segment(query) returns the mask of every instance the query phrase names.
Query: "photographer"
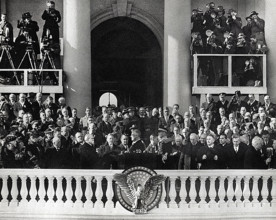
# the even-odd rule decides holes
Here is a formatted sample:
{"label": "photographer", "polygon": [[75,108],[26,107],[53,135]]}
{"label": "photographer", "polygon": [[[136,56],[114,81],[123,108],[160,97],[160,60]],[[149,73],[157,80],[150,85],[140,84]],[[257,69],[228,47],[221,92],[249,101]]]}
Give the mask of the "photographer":
{"label": "photographer", "polygon": [[36,21],[34,21],[30,18],[32,18],[32,15],[28,12],[22,14],[22,19],[19,21],[18,22],[17,28],[20,28],[19,37],[23,31],[23,30],[27,31],[33,42],[33,47],[36,54],[39,54],[40,52],[38,37],[36,33],[37,32],[39,31],[39,27]]}
{"label": "photographer", "polygon": [[228,14],[229,14],[228,18],[226,22],[228,26],[229,30],[229,32],[233,33],[235,37],[237,37],[239,33],[243,32],[242,31],[241,26],[242,28],[242,21],[240,17],[237,17],[237,13],[236,10],[232,9],[229,9]]}
{"label": "photographer", "polygon": [[7,44],[11,46],[13,45],[13,28],[11,24],[7,21],[7,15],[5,14],[1,14],[0,29],[0,40],[1,44]]}
{"label": "photographer", "polygon": [[[47,8],[44,12],[42,16],[42,19],[46,21],[45,22],[43,29],[42,38],[43,39],[46,37],[50,38],[50,34],[52,37],[52,39],[54,43],[59,43],[59,27],[58,22],[59,24],[61,20],[61,16],[59,11],[55,9],[55,3],[52,1],[48,1],[47,4]],[[49,34],[47,33],[48,31],[49,33]]]}

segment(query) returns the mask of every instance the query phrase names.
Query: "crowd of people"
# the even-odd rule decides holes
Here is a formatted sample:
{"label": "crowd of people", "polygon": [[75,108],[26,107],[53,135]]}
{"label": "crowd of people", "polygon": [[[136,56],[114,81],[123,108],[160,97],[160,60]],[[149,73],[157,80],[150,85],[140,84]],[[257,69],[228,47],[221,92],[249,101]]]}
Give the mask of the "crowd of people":
{"label": "crowd of people", "polygon": [[[55,2],[51,1],[48,1],[46,10],[44,11],[41,18],[45,21],[41,38],[41,42],[42,46],[40,48],[40,42],[37,33],[39,29],[38,23],[32,19],[32,16],[30,12],[23,13],[21,18],[18,22],[17,27],[19,30],[18,36],[14,39],[13,26],[7,19],[7,14],[1,14],[0,29],[0,37],[1,53],[4,53],[1,57],[0,64],[0,68],[25,69],[23,68],[38,69],[45,67],[46,63],[49,67],[53,68],[50,61],[46,59],[45,54],[49,54],[55,65],[54,67],[60,67],[60,56],[59,58],[60,51],[59,28],[59,24],[61,21],[61,15],[59,11],[55,9]],[[12,83],[13,77],[12,72],[1,72],[0,82],[4,84]],[[55,81],[54,76],[50,75],[51,80]],[[21,80],[17,79],[17,84],[19,84]],[[43,56],[39,56],[41,51]],[[41,63],[39,61],[41,57]]]}
{"label": "crowd of people", "polygon": [[157,164],[151,167],[162,169],[266,169],[276,167],[276,105],[272,103],[269,95],[265,95],[263,104],[255,99],[254,95],[250,94],[243,99],[241,94],[238,90],[233,97],[228,101],[224,93],[219,94],[219,99],[216,103],[211,94],[206,94],[206,100],[199,109],[191,105],[186,107],[186,112],[182,115],[179,111],[179,105],[175,104],[172,108],[131,107],[119,106],[121,107],[104,106],[94,109],[87,107],[81,118],[77,110],[67,105],[64,97],[60,97],[57,103],[53,102],[53,97],[49,96],[44,101],[41,93],[20,94],[17,101],[15,94],[10,94],[8,98],[0,96],[0,114],[1,166],[5,168],[78,168],[87,169],[97,168],[108,169],[125,168],[122,164],[134,165]]}
{"label": "crowd of people", "polygon": [[191,52],[192,54],[196,53],[203,54],[201,53],[219,54],[223,53],[228,54],[248,54],[246,53],[255,54],[264,54],[268,50],[265,39],[265,21],[259,17],[257,11],[252,11],[250,15],[246,17],[246,25],[242,26],[242,19],[238,15],[237,10],[233,9],[229,9],[227,15],[225,15],[225,9],[221,6],[216,6],[214,2],[206,4],[206,11],[204,12],[200,8],[193,9],[191,19],[192,25],[192,37]]}

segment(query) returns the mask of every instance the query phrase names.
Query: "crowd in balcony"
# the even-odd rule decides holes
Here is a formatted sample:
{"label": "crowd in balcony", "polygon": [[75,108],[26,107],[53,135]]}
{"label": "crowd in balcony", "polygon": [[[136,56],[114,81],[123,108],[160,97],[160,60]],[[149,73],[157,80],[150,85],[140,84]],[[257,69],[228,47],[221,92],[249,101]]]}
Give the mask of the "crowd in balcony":
{"label": "crowd in balcony", "polygon": [[[17,27],[19,30],[18,36],[14,39],[13,27],[7,18],[7,14],[1,13],[0,30],[0,41],[1,49],[0,68],[9,69],[31,69],[56,68],[60,67],[60,59],[59,24],[61,21],[61,15],[59,11],[55,9],[55,2],[51,1],[47,1],[47,9],[43,11],[42,18],[45,22],[41,38],[41,50],[40,49],[40,43],[37,34],[39,27],[37,22],[33,20],[30,12],[23,13],[22,16],[18,22]],[[0,77],[0,83],[5,84],[11,84],[15,83],[19,84],[20,78],[15,74],[14,76],[11,71],[6,72],[2,71]],[[49,76],[55,80],[53,75]],[[42,52],[40,57],[40,50]]]}
{"label": "crowd in balcony", "polygon": [[238,90],[229,102],[223,92],[219,96],[219,101],[215,102],[211,94],[206,94],[206,100],[198,110],[195,106],[186,106],[184,115],[180,114],[178,103],[172,107],[156,108],[146,107],[104,106],[93,109],[87,107],[83,113],[67,105],[64,97],[60,97],[56,104],[50,95],[44,101],[41,93],[20,94],[18,100],[14,94],[0,97],[0,105],[1,115],[0,119],[1,167],[6,168],[72,168],[91,169],[95,168],[110,169],[123,168],[137,164],[162,169],[267,169],[276,167],[276,105],[272,103],[269,95],[265,95],[263,104],[255,99],[254,95],[250,94],[244,98]]}
{"label": "crowd in balcony", "polygon": [[192,33],[191,54],[204,54],[202,53],[215,54],[265,54],[268,50],[265,39],[265,21],[259,17],[257,11],[252,11],[250,15],[246,17],[246,25],[242,26],[242,20],[239,16],[237,10],[233,9],[229,9],[227,15],[225,14],[225,10],[223,6],[216,6],[214,2],[207,3],[205,13],[201,8],[193,9],[191,18],[192,26]]}

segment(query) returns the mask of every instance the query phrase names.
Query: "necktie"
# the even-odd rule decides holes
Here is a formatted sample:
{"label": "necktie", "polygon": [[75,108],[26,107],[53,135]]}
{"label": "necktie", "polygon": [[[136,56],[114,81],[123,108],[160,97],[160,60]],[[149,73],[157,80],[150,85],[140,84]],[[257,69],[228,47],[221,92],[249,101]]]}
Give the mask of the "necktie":
{"label": "necktie", "polygon": [[237,154],[238,151],[238,147],[235,147],[235,151]]}

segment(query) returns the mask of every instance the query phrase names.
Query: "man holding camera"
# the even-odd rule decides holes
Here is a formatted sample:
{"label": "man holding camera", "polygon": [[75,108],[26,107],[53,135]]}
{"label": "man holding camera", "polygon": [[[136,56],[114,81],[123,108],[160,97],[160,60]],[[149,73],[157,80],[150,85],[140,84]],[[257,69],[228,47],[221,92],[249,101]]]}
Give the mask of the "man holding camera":
{"label": "man holding camera", "polygon": [[28,12],[22,14],[22,19],[19,21],[18,22],[17,28],[20,28],[19,37],[23,32],[24,29],[29,35],[31,40],[30,44],[34,45],[33,46],[33,48],[36,54],[39,54],[40,52],[38,37],[36,32],[40,31],[39,30],[39,27],[36,21],[34,21],[30,18],[32,18],[32,15]]}
{"label": "man holding camera", "polygon": [[50,38],[51,35],[54,43],[59,43],[59,27],[58,22],[59,24],[61,20],[61,16],[59,11],[55,9],[55,3],[52,1],[48,1],[47,4],[47,8],[44,12],[42,16],[42,19],[45,20],[45,23],[43,28],[42,39],[46,38]]}

